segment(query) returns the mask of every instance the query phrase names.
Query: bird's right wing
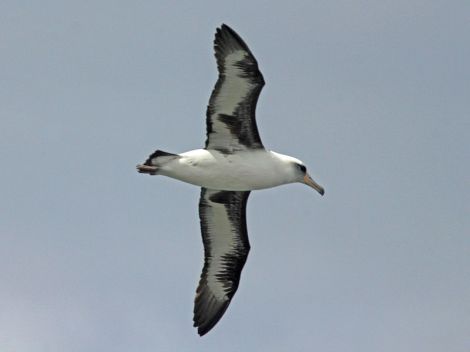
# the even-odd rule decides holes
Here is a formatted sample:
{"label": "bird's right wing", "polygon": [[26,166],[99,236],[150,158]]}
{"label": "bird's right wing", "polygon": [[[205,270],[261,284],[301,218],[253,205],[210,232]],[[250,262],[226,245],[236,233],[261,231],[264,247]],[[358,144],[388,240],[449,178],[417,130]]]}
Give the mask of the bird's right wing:
{"label": "bird's right wing", "polygon": [[206,120],[207,130],[206,149],[214,149],[224,153],[230,153],[234,151],[250,149],[263,149],[256,123],[255,112],[257,101],[264,84],[264,80],[255,58],[240,36],[224,23],[216,32],[214,43],[214,48],[219,74],[218,79],[209,101]]}
{"label": "bird's right wing", "polygon": [[213,328],[223,315],[238,287],[242,269],[246,261],[250,247],[247,232],[245,208],[250,191],[224,191],[202,188],[199,205],[199,212],[205,256],[203,270],[196,293],[194,312],[194,326],[198,328],[199,335],[203,335]]}

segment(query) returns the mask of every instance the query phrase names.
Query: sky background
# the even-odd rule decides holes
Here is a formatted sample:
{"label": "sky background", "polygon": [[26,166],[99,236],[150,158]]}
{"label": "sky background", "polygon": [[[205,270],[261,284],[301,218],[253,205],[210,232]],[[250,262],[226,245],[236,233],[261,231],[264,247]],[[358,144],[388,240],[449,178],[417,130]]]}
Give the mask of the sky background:
{"label": "sky background", "polygon": [[[1,1],[0,8],[0,352],[191,351],[468,352],[470,348],[470,152],[470,3],[466,1],[178,1]],[[173,180],[137,174],[134,167],[157,148],[174,153],[202,147],[205,140],[205,109],[217,75],[212,49],[214,31],[222,22],[230,25],[245,39],[258,61],[266,81],[257,109],[259,131],[266,147],[304,160],[314,178],[327,189],[324,198],[300,183],[252,193],[248,206],[248,226],[252,248],[238,291],[227,312],[212,332],[200,339],[192,325],[193,297],[204,259],[197,212],[199,188]]]}

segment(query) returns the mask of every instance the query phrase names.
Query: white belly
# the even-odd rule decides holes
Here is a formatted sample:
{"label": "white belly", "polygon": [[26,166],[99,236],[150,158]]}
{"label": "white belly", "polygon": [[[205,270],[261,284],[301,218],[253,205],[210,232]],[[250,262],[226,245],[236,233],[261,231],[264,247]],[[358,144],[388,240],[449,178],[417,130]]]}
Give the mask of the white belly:
{"label": "white belly", "polygon": [[[239,152],[235,154],[223,154],[218,151],[199,149],[180,154],[181,157],[173,160],[160,166],[158,173],[170,177],[199,186],[212,189],[239,191],[253,190],[273,187],[291,182],[295,182],[292,178],[292,171],[290,165],[286,165],[287,161],[280,158],[280,154],[267,151],[245,152]],[[292,161],[297,161],[293,157]]]}

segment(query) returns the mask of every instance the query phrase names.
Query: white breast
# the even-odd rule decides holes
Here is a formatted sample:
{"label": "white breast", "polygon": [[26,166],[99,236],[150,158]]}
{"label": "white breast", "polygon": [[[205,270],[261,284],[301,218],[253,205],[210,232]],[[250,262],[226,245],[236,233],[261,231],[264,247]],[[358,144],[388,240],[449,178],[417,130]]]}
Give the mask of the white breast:
{"label": "white breast", "polygon": [[159,173],[188,183],[212,189],[240,191],[253,190],[273,187],[287,183],[296,182],[292,163],[298,160],[277,153],[266,151],[243,151],[232,154],[224,154],[214,150],[199,149],[180,154],[181,158],[173,160],[160,168]]}

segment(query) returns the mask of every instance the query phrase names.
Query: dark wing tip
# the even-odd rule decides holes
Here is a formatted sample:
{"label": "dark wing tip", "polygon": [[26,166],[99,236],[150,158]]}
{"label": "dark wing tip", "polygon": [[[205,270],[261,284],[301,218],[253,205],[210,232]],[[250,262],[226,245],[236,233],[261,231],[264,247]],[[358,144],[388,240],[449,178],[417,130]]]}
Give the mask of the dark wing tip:
{"label": "dark wing tip", "polygon": [[222,24],[221,28],[221,32],[224,33],[229,34],[232,38],[236,40],[240,46],[241,46],[245,49],[248,50],[248,47],[241,37],[235,32],[232,28],[225,24]]}
{"label": "dark wing tip", "polygon": [[231,299],[221,300],[216,299],[207,287],[203,284],[199,286],[195,300],[193,326],[197,327],[197,331],[200,336],[202,336],[209,332],[218,322],[222,318],[230,303]]}
{"label": "dark wing tip", "polygon": [[247,45],[243,40],[232,28],[225,24],[222,24],[220,28],[217,28],[214,41],[214,47],[217,54],[220,50],[221,54],[241,49],[253,56]]}
{"label": "dark wing tip", "polygon": [[213,329],[216,324],[217,324],[224,314],[229,304],[227,303],[222,307],[220,307],[220,310],[215,314],[210,317],[210,319],[204,319],[204,316],[199,316],[197,320],[195,316],[194,326],[197,328],[197,334],[198,332],[199,336],[203,336]]}

